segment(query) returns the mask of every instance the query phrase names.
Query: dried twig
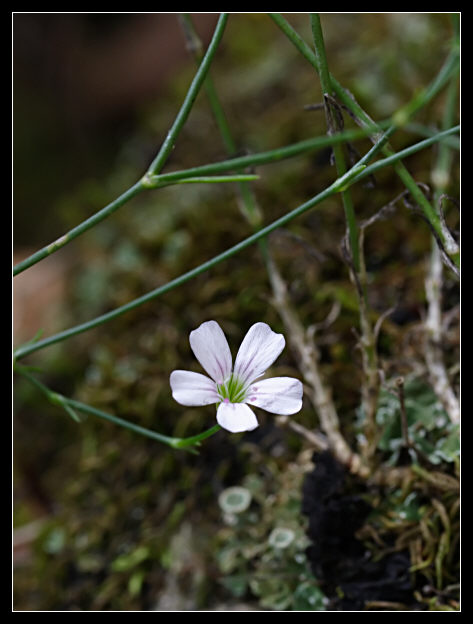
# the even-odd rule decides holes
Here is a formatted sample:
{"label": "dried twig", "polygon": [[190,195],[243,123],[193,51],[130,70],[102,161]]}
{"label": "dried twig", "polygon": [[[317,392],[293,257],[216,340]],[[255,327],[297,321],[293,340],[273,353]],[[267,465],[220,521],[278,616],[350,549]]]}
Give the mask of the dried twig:
{"label": "dried twig", "polygon": [[[313,405],[319,417],[321,429],[327,437],[327,445],[339,462],[349,467],[353,472],[366,475],[366,468],[362,465],[361,458],[351,450],[340,430],[338,415],[330,391],[327,387],[319,369],[319,354],[315,342],[310,340],[300,320],[292,307],[288,298],[286,285],[273,260],[268,253],[267,266],[273,293],[273,304],[280,315],[286,329],[291,348],[296,356],[299,367],[307,386],[307,394]],[[317,438],[318,443],[322,442],[323,438]]]}
{"label": "dried twig", "polygon": [[376,415],[380,383],[380,379],[376,344],[377,334],[373,328],[369,317],[366,293],[366,270],[363,251],[364,239],[364,227],[359,228],[359,271],[356,271],[351,260],[346,237],[342,243],[342,253],[350,269],[353,280],[355,284],[358,296],[360,325],[360,334],[358,342],[362,355],[363,380],[361,387],[361,396],[364,419],[364,439],[362,443],[362,454],[365,461],[369,462],[373,456],[377,445],[378,437],[376,422]]}
{"label": "dried twig", "polygon": [[441,253],[438,247],[433,244],[428,273],[425,282],[425,287],[427,302],[427,314],[424,324],[425,329],[424,352],[426,364],[433,390],[446,411],[451,421],[456,424],[460,422],[460,410],[459,401],[450,383],[445,365],[441,346],[443,333],[442,326],[442,268]]}

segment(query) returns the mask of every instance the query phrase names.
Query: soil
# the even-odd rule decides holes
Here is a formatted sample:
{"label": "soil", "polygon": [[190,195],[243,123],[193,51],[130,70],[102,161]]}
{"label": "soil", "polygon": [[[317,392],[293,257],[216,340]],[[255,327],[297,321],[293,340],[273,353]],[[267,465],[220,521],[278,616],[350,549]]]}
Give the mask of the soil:
{"label": "soil", "polygon": [[307,551],[312,570],[330,601],[329,610],[359,611],[373,605],[405,605],[406,609],[415,610],[422,606],[415,601],[413,585],[409,571],[411,563],[408,551],[393,552],[377,561],[356,534],[367,519],[372,509],[366,498],[366,486],[335,460],[329,451],[313,456],[315,467],[306,477],[303,486],[303,512],[308,518],[308,535],[312,542]]}

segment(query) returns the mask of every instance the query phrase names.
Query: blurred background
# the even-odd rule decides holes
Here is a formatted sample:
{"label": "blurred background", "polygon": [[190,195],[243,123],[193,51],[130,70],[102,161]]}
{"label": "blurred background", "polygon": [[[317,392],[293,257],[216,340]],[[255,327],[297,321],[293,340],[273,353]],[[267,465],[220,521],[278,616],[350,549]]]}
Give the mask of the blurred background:
{"label": "blurred background", "polygon": [[[262,543],[282,518],[304,536],[304,520],[300,513],[301,479],[311,460],[303,440],[277,427],[272,417],[261,414],[261,427],[249,435],[229,436],[221,432],[206,442],[198,455],[177,452],[90,417],[79,425],[51,405],[21,378],[15,381],[14,444],[14,608],[18,610],[170,610],[292,607],[267,598],[275,594],[257,579],[243,581],[234,573],[257,565],[225,522],[219,496],[229,487],[242,484],[254,497],[253,542]],[[13,237],[15,262],[55,239],[117,197],[144,174],[177,114],[196,69],[175,13],[14,13],[13,18]],[[265,271],[256,248],[245,251],[180,288],[100,328],[36,353],[27,360],[42,370],[42,379],[50,388],[168,435],[189,436],[213,425],[213,411],[180,407],[171,400],[168,379],[173,368],[200,370],[189,351],[188,333],[210,317],[221,322],[234,353],[251,323],[262,320],[282,332],[281,322],[273,308]],[[14,343],[21,344],[43,329],[45,337],[118,306],[193,268],[251,233],[240,212],[234,185],[185,185],[145,193],[56,254],[14,278]],[[263,151],[326,133],[323,113],[304,109],[322,99],[317,76],[268,16],[256,13],[231,14],[211,72],[240,153]],[[452,31],[450,16],[442,13],[321,14],[330,69],[375,120],[385,119],[436,75],[447,53]],[[354,344],[352,329],[358,322],[355,297],[339,248],[345,225],[339,198],[332,198],[270,240],[290,289],[290,294],[306,326],[323,321],[336,302],[343,310],[322,343],[324,367],[350,438],[358,402],[359,380],[353,370]],[[371,303],[377,313],[397,304],[397,315],[388,324],[380,342],[388,370],[408,371],[418,356],[411,331],[422,315],[425,259],[430,250],[430,235],[422,221],[402,209],[388,228],[380,225],[367,241],[368,270],[373,272]],[[259,179],[253,187],[266,224],[324,189],[335,178],[328,150],[258,168]],[[164,172],[227,158],[205,96],[200,93]],[[358,217],[368,217],[403,190],[398,180],[388,170],[380,172],[375,188],[353,190]],[[408,159],[415,177],[428,183],[435,149]],[[191,14],[204,46],[210,41],[218,13]],[[415,119],[426,127],[439,127],[443,108],[440,96]],[[308,43],[312,41],[308,14],[284,15]],[[274,367],[276,374],[300,375],[287,349]],[[392,140],[397,150],[421,138],[406,131]],[[310,429],[316,426],[314,411],[307,403],[299,417]],[[447,282],[446,301],[455,305],[456,288]],[[456,194],[459,172],[455,168],[450,191]],[[293,554],[304,558],[303,536]],[[370,142],[360,140],[355,147],[363,154]],[[454,352],[456,336],[445,350]]]}

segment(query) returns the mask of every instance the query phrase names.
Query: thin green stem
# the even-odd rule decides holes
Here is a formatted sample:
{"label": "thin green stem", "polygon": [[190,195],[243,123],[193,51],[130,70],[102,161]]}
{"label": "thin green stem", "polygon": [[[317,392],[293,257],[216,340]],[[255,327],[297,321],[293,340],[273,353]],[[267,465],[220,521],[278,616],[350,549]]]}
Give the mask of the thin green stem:
{"label": "thin green stem", "polygon": [[[448,254],[454,263],[459,267],[459,251],[447,241],[438,215],[426,197],[419,188],[416,182],[401,161],[397,161],[393,168],[413,198],[421,207],[436,233],[444,245]],[[445,85],[454,74],[458,73],[459,67],[459,51],[457,42],[455,41],[452,49],[440,71],[431,83],[423,90],[419,96],[415,96],[412,104],[408,104],[403,108],[404,112],[402,123],[407,123],[409,117],[426,105]],[[380,128],[359,105],[350,93],[346,91],[331,74],[331,85],[339,101],[349,109],[363,126],[371,130],[375,143],[378,139]],[[314,68],[318,70],[317,58],[313,51],[284,18],[281,14],[269,13],[271,17],[298,50]],[[394,154],[394,150],[387,144],[383,148],[384,155],[390,156]]]}
{"label": "thin green stem", "polygon": [[[435,135],[425,139],[390,155],[368,166],[358,175],[352,180],[355,182],[360,180],[368,175],[370,175],[387,166],[392,165],[394,166],[399,160],[404,159],[436,143],[441,142],[442,139],[460,131],[460,125],[456,125],[446,130],[439,132]],[[355,166],[350,171],[362,164],[368,154],[379,145],[375,144],[365,157],[361,158]]]}
{"label": "thin green stem", "polygon": [[[236,145],[230,130],[223,108],[219,99],[212,79],[209,72],[204,81],[204,86],[213,114],[221,135],[226,151],[230,154],[236,153]],[[183,14],[179,16],[182,27],[188,43],[188,49],[194,57],[197,63],[201,63],[203,56],[203,48],[202,43],[195,30],[190,14]]]}
{"label": "thin green stem", "polygon": [[207,74],[223,34],[228,17],[228,14],[222,13],[219,17],[212,39],[189,88],[181,108],[158,153],[148,169],[148,175],[154,175],[161,171],[169,156],[175,144],[177,137],[185,123]]}
{"label": "thin green stem", "polygon": [[[457,37],[455,37],[451,51],[439,72],[430,85],[421,91],[421,95],[414,97],[415,104],[408,103],[406,106],[410,116],[411,115],[429,102],[448,82],[451,76],[459,72],[459,50]],[[311,48],[285,19],[281,14],[275,13],[269,13],[269,15],[277,25],[307,61],[318,71],[318,65],[316,56],[314,52]],[[330,75],[331,83],[333,90],[342,103],[346,105],[374,134],[379,131],[378,124],[372,120],[351,95],[342,86],[333,75]]]}
{"label": "thin green stem", "polygon": [[190,86],[180,110],[159,151],[149,168],[144,178],[136,183],[115,200],[86,220],[50,244],[39,250],[15,266],[13,270],[13,276],[15,276],[63,247],[74,239],[100,222],[142,191],[147,187],[147,180],[149,176],[160,172],[175,144],[177,138],[188,116],[202,84],[206,76],[222,36],[228,18],[228,14],[221,14],[208,49]]}
{"label": "thin green stem", "polygon": [[[424,194],[402,161],[396,159],[393,169],[409,192],[416,203],[420,206],[435,232],[444,246],[445,250],[455,265],[459,267],[459,254],[458,247],[451,244],[444,231],[438,214],[430,202]],[[407,122],[409,117],[426,105],[458,70],[458,56],[457,52],[451,52],[437,76],[428,87],[421,92],[421,97],[415,97],[413,106],[406,105],[405,114],[402,120],[403,124]],[[364,112],[351,95],[346,92],[332,77],[332,81],[337,95],[341,102],[352,110],[365,127],[373,127],[373,120]],[[390,144],[386,144],[383,149],[383,153],[387,156],[396,155]]]}
{"label": "thin green stem", "polygon": [[145,189],[140,180],[116,199],[99,211],[73,228],[53,242],[45,246],[24,260],[15,265],[13,272],[13,277],[47,257],[54,253],[79,236],[99,223],[112,214],[119,208],[129,201]]}
{"label": "thin green stem", "polygon": [[283,226],[294,218],[305,212],[331,195],[336,191],[329,187],[304,204],[267,226],[254,233],[242,241],[195,268],[138,298],[94,319],[39,341],[21,346],[15,351],[15,356],[18,360],[31,353],[99,326],[158,297],[190,280],[246,248],[279,227]]}
{"label": "thin green stem", "polygon": [[368,157],[372,159],[383,145],[382,140],[371,148],[369,152],[343,176],[321,192],[309,200],[218,255],[180,276],[136,299],[94,319],[44,339],[22,345],[15,352],[15,356],[18,360],[31,353],[99,326],[166,293],[188,281],[253,244],[273,231],[285,225],[322,202],[335,193],[343,190],[345,186],[360,180],[385,166],[394,164],[396,160],[412,154],[433,144],[437,141],[459,130],[459,125],[434,136],[424,140],[419,143],[368,166],[364,166]]}
{"label": "thin green stem", "polygon": [[185,438],[174,438],[175,442],[173,443],[173,447],[179,449],[185,449],[193,446],[197,446],[204,440],[221,430],[221,426],[217,424],[212,427],[197,435]]}
{"label": "thin green stem", "polygon": [[[289,145],[262,152],[229,159],[217,162],[153,176],[148,179],[148,188],[157,188],[164,183],[168,183],[183,179],[190,176],[211,175],[221,173],[226,171],[242,169],[246,167],[254,167],[274,163],[348,141],[359,139],[369,135],[370,131],[366,129],[350,129],[338,134],[330,136],[319,136]],[[381,125],[384,127],[390,125],[388,120]],[[393,127],[393,131],[397,128]]]}
{"label": "thin green stem", "polygon": [[459,50],[455,44],[443,65],[431,83],[421,90],[403,107],[398,110],[393,117],[393,122],[397,125],[402,126],[417,112],[422,108],[446,85],[450,82],[451,77],[456,74],[459,66]]}
{"label": "thin green stem", "polygon": [[196,446],[203,440],[209,437],[220,430],[220,426],[216,425],[197,435],[185,438],[181,438],[164,435],[103,411],[79,401],[64,396],[51,390],[34,376],[29,371],[26,367],[15,365],[15,371],[26,379],[39,390],[53,404],[61,407],[76,420],[75,412],[79,412],[87,415],[95,416],[127,429],[133,432],[167,445],[176,449],[187,449],[191,447]]}
{"label": "thin green stem", "polygon": [[[226,150],[227,154],[231,156],[237,152],[237,146],[233,136],[222,105],[210,74],[208,74],[204,82],[204,86],[213,114],[216,123]],[[241,206],[246,218],[254,229],[261,225],[262,216],[259,210],[253,193],[250,185],[243,180],[238,182],[238,189],[241,200]],[[181,16],[181,22],[189,44],[188,46],[198,63],[201,59],[202,44],[195,29],[190,15],[185,14]]]}
{"label": "thin green stem", "polygon": [[[434,136],[438,131],[437,129],[415,122],[410,122],[404,126],[404,130],[423,137],[427,137]],[[460,147],[460,142],[458,137],[449,137],[440,143],[441,146],[447,146],[453,150],[459,151]],[[453,122],[446,126],[451,127]]]}
{"label": "thin green stem", "polygon": [[[332,85],[326,55],[323,34],[319,14],[311,14],[310,19],[315,49],[318,72],[323,94],[332,95]],[[353,264],[356,271],[359,269],[359,255],[358,228],[351,193],[348,189],[341,192],[347,226]],[[336,167],[337,177],[344,175],[347,169],[342,144],[335,144],[332,148]],[[329,101],[325,101],[325,110],[328,129],[329,134],[337,132],[331,119],[332,115],[330,109],[331,105]]]}
{"label": "thin green stem", "polygon": [[253,181],[259,179],[259,175],[249,174],[230,174],[232,175],[214,176],[198,176],[179,179],[171,181],[162,180],[156,184],[154,180],[150,183],[150,188],[156,189],[171,185],[179,184],[202,183],[220,183]]}
{"label": "thin green stem", "polygon": [[[442,193],[446,192],[450,182],[450,172],[452,157],[452,151],[450,146],[440,143],[438,150],[437,160],[432,173],[432,179],[435,189],[435,200],[437,201]],[[455,120],[457,112],[458,82],[456,77],[451,80],[447,90],[444,114],[441,126],[445,129],[451,127]]]}
{"label": "thin green stem", "polygon": [[217,425],[197,435],[186,438],[179,438],[164,435],[136,424],[83,403],[75,400],[63,397],[67,405],[80,412],[95,416],[127,429],[131,431],[165,444],[176,449],[183,449],[198,445],[201,441],[217,432],[221,428]]}
{"label": "thin green stem", "polygon": [[[368,466],[376,444],[376,428],[375,417],[379,388],[379,379],[376,343],[372,325],[369,319],[367,284],[363,246],[363,233],[359,231],[350,190],[345,190],[342,194],[344,205],[351,259],[351,269],[359,286],[357,290],[359,301],[359,314],[361,334],[360,343],[362,354],[363,382],[361,388],[362,406],[365,417],[364,436],[366,441],[362,446],[362,454]],[[317,14],[310,14],[311,23],[319,76],[324,94],[332,95],[333,89],[332,82],[328,67],[320,18]],[[339,175],[345,173],[346,167],[342,146],[338,145],[333,151],[337,170]],[[324,103],[329,127],[334,125],[335,116],[331,111],[332,102],[326,99]],[[379,139],[386,143],[389,135],[385,133],[384,137]]]}
{"label": "thin green stem", "polygon": [[154,189],[179,183],[188,178],[222,173],[228,171],[242,169],[249,166],[256,166],[269,164],[297,156],[348,140],[353,140],[367,136],[369,132],[365,129],[353,129],[331,137],[323,136],[305,140],[291,145],[277,148],[256,154],[249,155],[223,161],[159,175],[146,176],[105,207],[60,237],[52,243],[44,247],[16,265],[13,270],[14,276],[29,268],[41,260],[55,252],[111,215],[118,209],[144,190]]}

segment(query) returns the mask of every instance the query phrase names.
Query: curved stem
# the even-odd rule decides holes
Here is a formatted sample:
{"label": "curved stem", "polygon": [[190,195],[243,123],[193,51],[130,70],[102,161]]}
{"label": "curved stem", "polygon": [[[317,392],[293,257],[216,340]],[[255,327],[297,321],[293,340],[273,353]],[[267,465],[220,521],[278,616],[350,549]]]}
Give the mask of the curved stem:
{"label": "curved stem", "polygon": [[[213,115],[227,153],[231,156],[237,152],[237,145],[234,139],[223,108],[211,77],[210,73],[206,78],[204,86]],[[251,186],[246,181],[241,181],[237,184],[241,201],[240,205],[245,216],[248,222],[255,228],[261,226],[262,216],[254,196]],[[198,63],[201,58],[202,45],[198,36],[191,18],[189,14],[183,14],[180,21],[189,44],[188,46]]]}
{"label": "curved stem", "polygon": [[171,437],[146,428],[76,400],[68,398],[51,390],[29,372],[27,368],[22,366],[16,365],[14,370],[25,378],[44,394],[47,399],[53,404],[64,408],[69,415],[77,421],[76,411],[85,414],[95,416],[113,423],[143,436],[165,444],[176,449],[189,449],[220,430],[220,426],[218,424],[197,435],[184,438]]}
{"label": "curved stem", "polygon": [[221,430],[221,426],[217,424],[212,427],[197,435],[185,438],[174,438],[174,442],[172,446],[178,449],[185,449],[193,446],[197,446],[204,440]]}
{"label": "curved stem", "polygon": [[[455,40],[451,51],[439,72],[432,82],[428,85],[402,109],[403,113],[402,118],[398,117],[396,125],[404,125],[410,117],[424,106],[447,84],[450,79],[459,69],[459,52],[458,45]],[[445,239],[445,235],[438,215],[409,172],[399,159],[394,166],[395,171],[411,194],[414,200],[419,204],[434,230],[446,248],[448,254],[455,265],[459,267],[459,251]],[[372,139],[376,142],[379,137],[380,128],[359,105],[350,93],[346,91],[334,77],[330,75],[331,85],[339,101],[350,110],[362,126],[371,130],[373,135]],[[272,13],[268,14],[299,51],[317,71],[318,65],[316,56],[313,51],[284,18],[281,14]],[[383,152],[387,157],[395,154],[394,150],[387,143],[383,148]]]}
{"label": "curved stem", "polygon": [[205,79],[211,63],[223,34],[226,23],[228,19],[228,14],[222,13],[220,16],[211,41],[188,91],[182,106],[158,153],[148,169],[148,174],[153,175],[160,172],[173,148],[177,137],[185,122],[188,116],[200,89]]}
{"label": "curved stem", "polygon": [[88,230],[107,217],[124,204],[147,187],[147,178],[160,172],[173,148],[178,135],[182,128],[188,116],[209,68],[221,38],[228,18],[228,14],[221,14],[214,32],[212,40],[187,93],[180,110],[159,151],[142,180],[140,180],[107,206],[50,244],[44,247],[16,265],[13,270],[13,277],[60,249],[76,237]]}
{"label": "curved stem", "polygon": [[[271,150],[178,171],[155,175],[148,174],[108,205],[60,237],[52,243],[44,247],[16,265],[13,270],[13,276],[15,276],[61,248],[68,243],[105,219],[142,191],[152,189],[156,189],[175,184],[187,182],[203,182],[202,176],[208,176],[248,167],[269,164],[349,140],[365,137],[369,132],[365,129],[354,129],[332,136],[322,136],[316,137]],[[225,180],[207,179],[206,182],[227,181],[233,181],[229,178]],[[200,180],[192,179],[197,177],[201,177]]]}
{"label": "curved stem", "polygon": [[99,211],[51,243],[45,246],[24,260],[15,265],[13,272],[13,277],[27,269],[46,257],[57,251],[73,240],[105,219],[130,200],[144,190],[144,186],[140,180],[116,199]]}
{"label": "curved stem", "polygon": [[[385,166],[393,164],[397,160],[414,153],[459,130],[459,125],[437,134],[391,156],[363,168],[362,163],[373,157],[382,146],[382,140],[372,147],[368,153],[343,176],[321,192],[309,200],[218,255],[165,284],[126,304],[89,321],[44,339],[28,343],[17,348],[14,355],[18,360],[33,352],[99,326],[106,322],[142,305],[186,282],[244,249],[316,206],[333,194],[342,190],[348,185],[356,182]],[[353,177],[359,171],[361,172]]]}
{"label": "curved stem", "polygon": [[80,412],[98,417],[113,423],[136,433],[167,445],[176,449],[185,449],[197,445],[203,440],[209,437],[220,430],[220,426],[216,425],[209,429],[197,435],[186,438],[179,438],[164,435],[103,411],[78,401],[63,397],[67,405]]}
{"label": "curved stem", "polygon": [[[151,176],[147,180],[147,188],[155,188],[184,179],[190,176],[212,175],[234,170],[274,163],[338,144],[347,141],[359,139],[368,136],[370,131],[366,129],[351,129],[332,136],[319,136],[289,145],[257,153],[228,159],[213,163]],[[388,120],[380,124],[382,128],[393,124]]]}
{"label": "curved stem", "polygon": [[[319,76],[323,94],[332,95],[332,85],[326,55],[323,34],[319,14],[311,14],[310,19],[316,55]],[[352,259],[355,270],[359,269],[359,259],[358,228],[352,199],[350,191],[347,189],[341,192],[342,200],[344,208]],[[338,177],[344,175],[347,170],[343,149],[341,144],[337,144],[333,146],[333,154]],[[324,103],[328,130],[329,134],[338,132],[336,128],[332,128],[333,124],[330,120],[332,116],[330,110],[331,103],[325,99]]]}

